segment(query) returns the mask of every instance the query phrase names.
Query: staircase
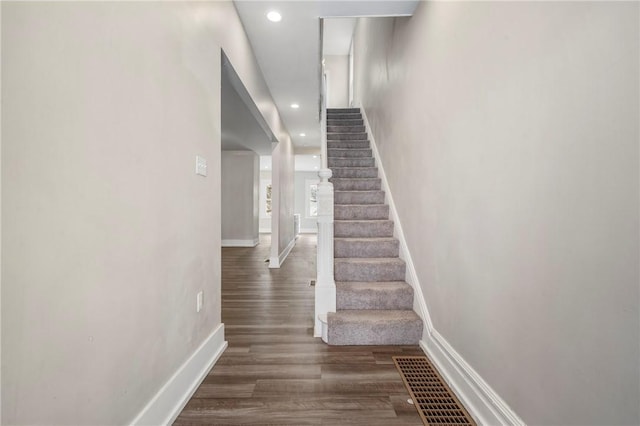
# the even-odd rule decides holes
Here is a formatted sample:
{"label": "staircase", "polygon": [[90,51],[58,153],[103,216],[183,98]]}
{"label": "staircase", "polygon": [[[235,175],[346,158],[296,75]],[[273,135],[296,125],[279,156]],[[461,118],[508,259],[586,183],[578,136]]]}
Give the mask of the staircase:
{"label": "staircase", "polygon": [[328,345],[390,345],[417,344],[422,336],[422,321],[413,310],[413,289],[405,281],[405,262],[399,258],[399,241],[393,237],[393,222],[389,220],[389,207],[385,202],[385,195],[381,188],[381,183],[359,109],[327,109],[327,139],[328,165],[333,174],[332,181],[334,189],[334,272],[336,284],[336,312],[327,314],[328,334]]}

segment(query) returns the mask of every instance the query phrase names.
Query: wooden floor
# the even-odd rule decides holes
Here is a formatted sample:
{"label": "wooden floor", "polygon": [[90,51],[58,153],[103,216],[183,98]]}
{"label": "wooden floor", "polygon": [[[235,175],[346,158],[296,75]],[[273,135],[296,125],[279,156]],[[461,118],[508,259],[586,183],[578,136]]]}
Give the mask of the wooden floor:
{"label": "wooden floor", "polygon": [[308,234],[301,236],[281,269],[269,269],[265,260],[269,257],[269,235],[263,235],[257,248],[223,248],[222,253],[222,316],[229,346],[176,420],[175,425],[205,424],[212,425],[236,424],[267,425],[423,425],[414,407],[407,402],[409,396],[391,358],[395,355],[424,355],[418,346],[328,346],[313,336],[314,289],[308,283],[315,275],[316,237]]}

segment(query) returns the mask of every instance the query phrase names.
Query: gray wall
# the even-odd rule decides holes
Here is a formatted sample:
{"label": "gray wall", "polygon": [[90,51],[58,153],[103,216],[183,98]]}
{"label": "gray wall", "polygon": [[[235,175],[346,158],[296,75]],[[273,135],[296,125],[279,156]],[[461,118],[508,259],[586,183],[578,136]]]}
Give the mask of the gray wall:
{"label": "gray wall", "polygon": [[222,199],[221,205],[222,229],[222,246],[229,245],[239,245],[244,241],[246,245],[254,246],[258,242],[259,232],[258,226],[259,170],[259,157],[253,151],[222,151],[221,167]]}
{"label": "gray wall", "polygon": [[[71,2],[2,3],[2,424],[128,424],[220,323],[220,243],[221,239],[220,112],[221,47],[227,55],[279,141],[285,161],[293,163],[290,138],[283,127],[232,2]],[[197,176],[194,172],[196,154],[208,159],[208,177]],[[204,309],[196,314],[196,293],[204,289]],[[293,205],[293,188],[279,196],[282,203]]]}
{"label": "gray wall", "polygon": [[317,233],[317,219],[307,216],[307,206],[306,181],[309,180],[319,181],[318,172],[307,172],[297,171],[295,174],[295,213],[300,215],[300,224],[301,232],[308,232]]}
{"label": "gray wall", "polygon": [[413,18],[358,20],[355,44],[355,92],[368,114],[419,279],[435,328],[528,424],[567,425],[640,424],[638,223],[639,11],[639,3],[572,2],[421,2]]}
{"label": "gray wall", "polygon": [[[289,143],[279,143],[274,149],[272,153],[272,181],[273,189],[272,200],[273,206],[271,228],[272,233],[270,257],[270,266],[279,265],[278,258],[283,259],[285,253],[288,247],[295,242],[294,227],[294,168],[295,162],[293,145],[289,139]],[[279,238],[273,238],[276,234]]]}
{"label": "gray wall", "polygon": [[325,68],[329,73],[328,99],[327,108],[341,108],[348,107],[349,98],[348,100],[349,92],[348,82],[349,74],[349,55],[324,55],[325,64]]}

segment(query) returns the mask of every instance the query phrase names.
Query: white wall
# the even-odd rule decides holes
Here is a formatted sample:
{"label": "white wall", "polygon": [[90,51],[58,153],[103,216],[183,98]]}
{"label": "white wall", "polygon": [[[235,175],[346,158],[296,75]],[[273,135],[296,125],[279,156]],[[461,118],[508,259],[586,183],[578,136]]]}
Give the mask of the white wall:
{"label": "white wall", "polygon": [[325,69],[329,74],[328,97],[327,108],[345,108],[349,106],[349,55],[324,55],[325,65]]}
{"label": "white wall", "polygon": [[259,157],[253,151],[223,151],[221,163],[222,200],[221,204],[222,230],[222,246],[257,246],[259,235],[259,214],[258,210],[259,186]]}
{"label": "white wall", "polygon": [[[220,88],[222,47],[280,142],[285,163],[291,141],[280,120],[232,2],[134,2],[2,3],[2,424],[125,424],[130,422],[220,323],[220,167]],[[196,154],[208,159],[208,177],[194,174]],[[195,313],[196,292],[204,290],[204,310]],[[292,187],[279,196],[285,207],[294,200]]]}
{"label": "white wall", "polygon": [[[280,267],[282,263],[295,243],[294,226],[294,165],[295,165],[293,144],[289,139],[288,143],[279,143],[272,153],[272,183],[273,187],[272,202],[272,218],[271,227],[272,233],[270,259],[269,267]],[[276,234],[279,238],[273,238]]]}
{"label": "white wall", "polygon": [[295,213],[300,215],[300,228],[302,233],[317,233],[317,218],[309,216],[308,199],[308,194],[307,187],[309,182],[319,182],[318,172],[311,172],[295,171]]}
{"label": "white wall", "polygon": [[435,328],[528,424],[566,425],[639,424],[639,338],[638,207],[639,27],[637,3],[584,2],[421,2],[413,18],[358,20],[355,44],[355,91],[369,118],[417,273]]}

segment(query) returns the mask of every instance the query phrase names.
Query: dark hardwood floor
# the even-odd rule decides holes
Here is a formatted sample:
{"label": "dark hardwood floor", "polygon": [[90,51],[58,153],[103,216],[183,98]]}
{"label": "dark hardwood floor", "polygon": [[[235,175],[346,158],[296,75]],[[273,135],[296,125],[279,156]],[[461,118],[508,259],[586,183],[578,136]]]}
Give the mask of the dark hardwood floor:
{"label": "dark hardwood floor", "polygon": [[316,235],[302,235],[281,269],[269,269],[265,260],[269,255],[269,235],[261,235],[260,245],[255,248],[223,248],[222,253],[222,316],[229,346],[176,420],[175,425],[205,424],[210,425],[240,424],[263,425],[423,425],[414,407],[407,402],[409,396],[391,358],[395,355],[424,355],[418,346],[328,346],[313,336],[314,291],[308,282],[315,277]]}

